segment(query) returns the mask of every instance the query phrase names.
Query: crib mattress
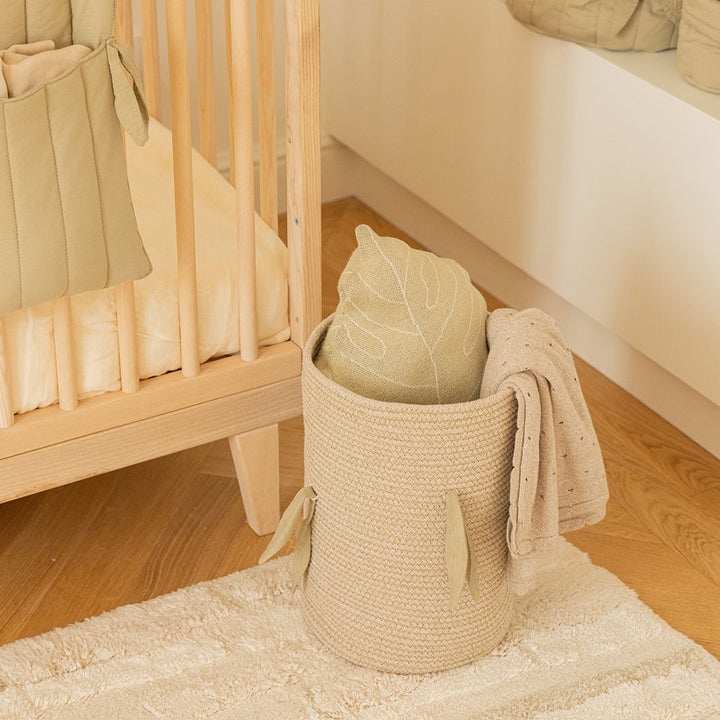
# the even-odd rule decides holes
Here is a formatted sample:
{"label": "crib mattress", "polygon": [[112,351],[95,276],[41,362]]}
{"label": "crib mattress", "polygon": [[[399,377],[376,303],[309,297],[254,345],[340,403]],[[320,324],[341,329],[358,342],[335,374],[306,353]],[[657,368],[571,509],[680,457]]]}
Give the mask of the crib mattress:
{"label": "crib mattress", "polygon": [[[151,275],[135,283],[139,371],[142,379],[178,369],[181,365],[176,256],[171,133],[159,123],[151,119],[149,143],[143,148],[127,143],[129,181],[139,229],[154,268]],[[240,348],[237,289],[237,249],[234,188],[198,153],[193,150],[193,175],[195,199],[200,360],[236,353]],[[4,316],[6,349],[15,412],[24,412],[58,402],[51,302]],[[75,295],[71,301],[80,398],[120,389],[119,349],[114,288]],[[282,342],[289,338],[287,279],[287,248],[267,224],[256,215],[257,325],[261,346]]]}

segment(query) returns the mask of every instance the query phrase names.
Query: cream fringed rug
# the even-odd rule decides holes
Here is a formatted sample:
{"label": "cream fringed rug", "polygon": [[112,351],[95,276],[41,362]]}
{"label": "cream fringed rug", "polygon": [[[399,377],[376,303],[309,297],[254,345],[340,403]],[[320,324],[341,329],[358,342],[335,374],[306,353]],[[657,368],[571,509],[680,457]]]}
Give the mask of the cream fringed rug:
{"label": "cream fringed rug", "polygon": [[142,604],[126,606],[78,624],[0,648],[0,718],[30,720],[34,718],[112,720],[279,718],[283,720],[326,718],[507,720],[534,719],[550,720],[720,718],[720,662],[654,615],[631,591],[607,571],[592,565],[586,556],[562,540],[556,552],[541,564],[537,590],[522,600],[509,634],[497,651],[472,664],[454,670],[422,676],[388,675],[348,664],[333,655],[307,634],[296,599],[289,589],[289,558],[171,593]]}

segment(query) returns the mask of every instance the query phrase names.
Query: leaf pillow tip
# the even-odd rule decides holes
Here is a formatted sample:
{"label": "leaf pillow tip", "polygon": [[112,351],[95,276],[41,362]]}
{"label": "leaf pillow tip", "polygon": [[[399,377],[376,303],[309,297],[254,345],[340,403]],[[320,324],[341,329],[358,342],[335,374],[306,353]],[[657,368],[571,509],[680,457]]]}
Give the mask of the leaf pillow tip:
{"label": "leaf pillow tip", "polygon": [[366,224],[362,224],[356,227],[355,234],[359,249],[374,242],[376,235],[374,231]]}

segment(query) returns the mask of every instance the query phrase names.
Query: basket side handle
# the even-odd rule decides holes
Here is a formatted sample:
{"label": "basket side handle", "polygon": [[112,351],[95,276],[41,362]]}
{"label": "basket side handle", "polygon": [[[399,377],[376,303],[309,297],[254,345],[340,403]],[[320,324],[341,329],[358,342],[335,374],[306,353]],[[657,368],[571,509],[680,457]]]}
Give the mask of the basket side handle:
{"label": "basket side handle", "polygon": [[279,551],[290,539],[296,527],[300,523],[296,536],[295,547],[291,577],[291,587],[295,587],[306,570],[310,560],[311,550],[311,532],[310,527],[314,511],[317,495],[311,486],[306,486],[299,490],[283,514],[271,541],[259,559],[259,564],[264,563]]}
{"label": "basket side handle", "polygon": [[447,521],[446,534],[446,563],[449,587],[449,608],[452,612],[457,607],[464,584],[467,581],[472,597],[477,601],[480,595],[479,587],[480,583],[475,555],[468,537],[458,494],[455,490],[450,490],[445,493],[446,516]]}

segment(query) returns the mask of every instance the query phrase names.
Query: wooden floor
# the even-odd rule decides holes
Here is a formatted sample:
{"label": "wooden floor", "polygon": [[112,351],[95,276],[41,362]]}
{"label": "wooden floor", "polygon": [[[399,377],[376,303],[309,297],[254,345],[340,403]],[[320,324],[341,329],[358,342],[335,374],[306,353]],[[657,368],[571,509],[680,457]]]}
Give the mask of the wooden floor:
{"label": "wooden floor", "polygon": [[[214,578],[255,564],[270,538],[258,538],[246,525],[227,443],[219,442],[0,505],[0,644],[62,626],[123,604],[140,601],[199,581]],[[639,596],[668,622],[720,658],[720,462],[586,364],[578,360],[580,376],[606,460],[611,496],[606,519],[601,524],[567,535],[572,542],[638,592]],[[324,209],[324,312],[329,313],[337,302],[335,287],[340,272],[354,246],[353,228],[367,222],[379,233],[408,238],[355,199],[328,204]],[[280,425],[282,500],[285,506],[302,483],[302,422],[296,419]],[[488,297],[491,308],[499,303]]]}

